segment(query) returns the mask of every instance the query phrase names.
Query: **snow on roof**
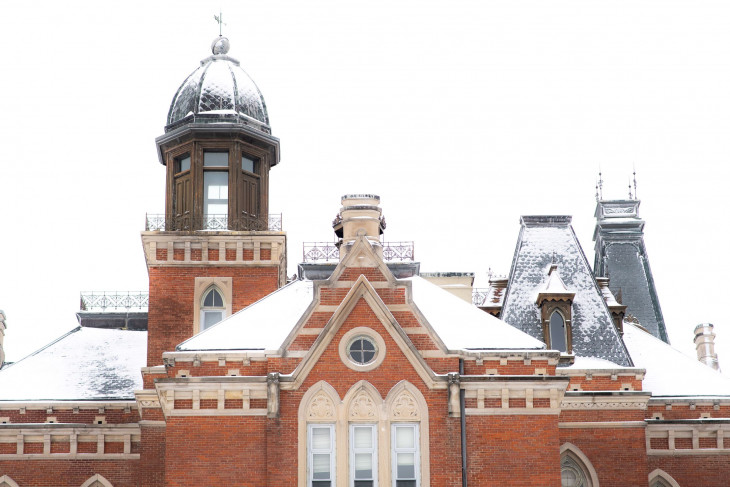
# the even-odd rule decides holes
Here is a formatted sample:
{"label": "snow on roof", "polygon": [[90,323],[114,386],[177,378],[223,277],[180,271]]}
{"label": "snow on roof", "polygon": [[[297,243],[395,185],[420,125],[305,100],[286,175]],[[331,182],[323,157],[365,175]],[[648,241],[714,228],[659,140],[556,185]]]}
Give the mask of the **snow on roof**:
{"label": "snow on roof", "polygon": [[611,315],[593,278],[591,270],[570,224],[570,217],[536,217],[525,216],[522,220],[522,225],[512,266],[501,317],[506,322],[534,337],[542,337],[540,310],[536,304],[536,297],[547,281],[549,269],[553,260],[558,264],[558,271],[566,287],[575,294],[572,306],[572,341],[574,353],[579,356],[602,358],[623,366],[631,366],[631,361],[614,326]]}
{"label": "snow on roof", "polygon": [[413,300],[428,322],[449,350],[466,349],[478,350],[485,349],[545,349],[545,344],[487,313],[420,277],[406,279],[413,283]]}
{"label": "snow on roof", "polygon": [[142,389],[141,368],[146,365],[147,331],[114,330],[77,327],[51,343],[0,372],[0,401],[47,400],[89,400],[134,399],[134,389]]}
{"label": "snow on roof", "polygon": [[710,367],[688,356],[652,335],[625,321],[624,326],[624,341],[637,367],[646,369],[646,374],[643,383],[643,389],[652,392],[653,396],[711,396],[730,395],[730,378],[716,371]]}
{"label": "snow on roof", "polygon": [[298,280],[292,282],[180,344],[177,349],[182,351],[193,350],[278,350],[313,300],[313,282],[306,280]]}
{"label": "snow on roof", "polygon": [[566,369],[571,370],[571,369],[578,370],[588,370],[593,369],[608,370],[628,368],[614,363],[608,360],[592,357],[583,357],[575,356],[574,363],[569,366],[562,367],[558,370]]}

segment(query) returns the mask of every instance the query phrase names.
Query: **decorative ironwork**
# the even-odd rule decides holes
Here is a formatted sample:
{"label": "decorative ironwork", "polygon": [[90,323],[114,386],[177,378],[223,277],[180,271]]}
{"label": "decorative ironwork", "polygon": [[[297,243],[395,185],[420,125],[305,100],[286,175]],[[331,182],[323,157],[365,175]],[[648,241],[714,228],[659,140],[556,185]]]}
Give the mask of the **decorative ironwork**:
{"label": "decorative ironwork", "polygon": [[339,247],[336,243],[318,242],[303,242],[303,262],[328,261],[335,261],[339,260]]}
{"label": "decorative ironwork", "polygon": [[482,306],[489,293],[489,288],[472,288],[472,303],[477,306]]}
{"label": "decorative ironwork", "polygon": [[139,292],[82,292],[80,295],[80,310],[83,311],[138,311],[147,311],[149,303],[149,293],[141,291]]}
{"label": "decorative ironwork", "polygon": [[198,230],[221,231],[282,231],[282,214],[271,214],[266,218],[244,213],[238,218],[230,218],[226,215],[207,215],[200,217],[194,217],[190,215],[184,215],[168,219],[164,215],[158,214],[146,215],[145,231],[194,231]]}
{"label": "decorative ironwork", "polygon": [[[335,261],[339,260],[339,249],[340,243],[318,242],[305,242],[303,245],[303,262],[322,262]],[[399,261],[414,260],[414,242],[386,242],[382,243],[383,251],[383,260],[388,261]]]}
{"label": "decorative ironwork", "polygon": [[414,242],[404,241],[402,242],[383,242],[383,259],[386,261],[397,261],[414,260]]}

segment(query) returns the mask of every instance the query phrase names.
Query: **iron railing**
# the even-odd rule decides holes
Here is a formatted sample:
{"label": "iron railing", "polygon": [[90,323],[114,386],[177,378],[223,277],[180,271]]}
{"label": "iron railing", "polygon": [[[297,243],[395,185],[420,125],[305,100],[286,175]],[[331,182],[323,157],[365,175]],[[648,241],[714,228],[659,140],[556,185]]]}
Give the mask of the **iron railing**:
{"label": "iron railing", "polygon": [[[305,242],[303,245],[303,262],[322,262],[335,261],[339,260],[339,243],[323,242]],[[388,261],[399,261],[414,260],[414,242],[383,242],[383,260]]]}
{"label": "iron railing", "polygon": [[148,310],[149,302],[149,294],[143,291],[137,292],[82,292],[80,295],[80,311],[100,311],[104,312],[108,310],[115,311],[138,311],[143,312]]}
{"label": "iron railing", "polygon": [[267,218],[247,214],[243,214],[238,218],[230,218],[226,215],[208,215],[197,217],[186,215],[170,218],[162,214],[146,214],[145,231],[181,231],[212,230],[225,231],[229,230],[240,231],[282,231],[282,213],[279,214],[269,214]]}
{"label": "iron railing", "polygon": [[482,306],[489,292],[489,288],[472,288],[472,303],[477,306]]}

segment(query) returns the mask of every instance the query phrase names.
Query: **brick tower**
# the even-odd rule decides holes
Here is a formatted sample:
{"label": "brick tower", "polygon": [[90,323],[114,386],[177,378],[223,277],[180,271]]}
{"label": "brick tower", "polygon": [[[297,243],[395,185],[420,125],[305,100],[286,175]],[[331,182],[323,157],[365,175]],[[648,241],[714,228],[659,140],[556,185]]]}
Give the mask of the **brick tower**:
{"label": "brick tower", "polygon": [[201,61],[200,66],[185,79],[172,100],[164,134],[156,139],[159,160],[166,168],[166,196],[165,215],[149,215],[142,239],[149,276],[148,366],[161,365],[163,352],[174,350],[176,345],[279,288],[286,281],[286,235],[281,230],[281,218],[269,215],[268,194],[269,170],[279,162],[279,140],[272,136],[265,102],[257,86],[241,68],[238,61],[227,55],[230,45],[227,38],[220,36],[211,44],[212,55]]}

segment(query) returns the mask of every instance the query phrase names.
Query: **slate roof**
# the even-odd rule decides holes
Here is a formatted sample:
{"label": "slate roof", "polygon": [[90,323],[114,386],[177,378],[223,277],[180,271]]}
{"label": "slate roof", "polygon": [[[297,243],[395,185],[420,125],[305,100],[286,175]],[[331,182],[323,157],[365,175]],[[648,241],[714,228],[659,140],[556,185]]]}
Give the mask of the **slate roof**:
{"label": "slate roof", "polygon": [[139,331],[86,328],[79,326],[39,350],[0,371],[0,401],[51,400],[65,401],[70,400],[121,400],[134,399],[134,389],[142,389],[141,367],[146,366],[147,332]]}
{"label": "slate roof", "polygon": [[[184,342],[176,348],[182,351],[207,350],[278,350],[312,303],[314,292],[313,281],[298,280],[289,284]],[[545,349],[544,343],[519,331],[448,292],[420,277],[413,277],[405,280],[412,282],[413,300],[418,308],[449,350],[532,349]]]}
{"label": "slate roof", "polygon": [[693,358],[688,356],[659,339],[644,331],[629,322],[624,321],[624,340],[636,366],[647,370],[643,383],[643,389],[651,392],[654,397],[661,396],[730,396],[730,378]]}
{"label": "slate roof", "polygon": [[538,339],[543,336],[540,320],[540,311],[536,304],[537,295],[547,284],[549,269],[554,260],[561,278],[568,290],[575,293],[572,309],[573,351],[577,356],[601,358],[622,366],[632,366],[631,359],[613,323],[611,315],[594,278],[585,256],[572,228],[570,216],[522,216],[521,227],[511,269],[501,317],[507,323]]}
{"label": "slate roof", "polygon": [[657,337],[669,343],[663,316],[655,287],[643,236],[644,221],[638,217],[639,200],[610,200],[598,202],[595,214],[597,220],[594,235],[596,254],[594,268],[596,275],[610,278],[609,286],[615,297],[621,295],[621,303],[628,306],[626,312],[637,318],[640,324]]}

